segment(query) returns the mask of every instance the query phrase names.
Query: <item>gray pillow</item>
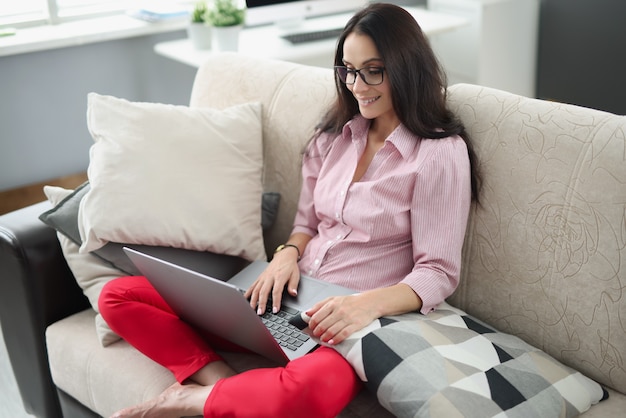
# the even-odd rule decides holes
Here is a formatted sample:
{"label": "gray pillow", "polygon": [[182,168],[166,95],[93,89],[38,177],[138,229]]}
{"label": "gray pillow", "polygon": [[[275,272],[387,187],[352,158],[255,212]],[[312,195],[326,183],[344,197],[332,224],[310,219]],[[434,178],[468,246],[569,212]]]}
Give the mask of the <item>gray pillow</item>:
{"label": "gray pillow", "polygon": [[[176,248],[141,245],[131,245],[109,242],[108,244],[91,253],[129,275],[139,275],[140,273],[123,251],[123,246],[129,246],[137,250],[219,279],[227,279],[231,277],[248,264],[244,259],[234,256]],[[39,219],[49,226],[68,237],[71,241],[80,246],[82,242],[78,228],[77,217],[81,200],[90,189],[89,182],[85,182],[53,208],[41,214]],[[270,228],[275,221],[280,201],[280,193],[267,192],[262,194],[262,227],[264,231]]]}

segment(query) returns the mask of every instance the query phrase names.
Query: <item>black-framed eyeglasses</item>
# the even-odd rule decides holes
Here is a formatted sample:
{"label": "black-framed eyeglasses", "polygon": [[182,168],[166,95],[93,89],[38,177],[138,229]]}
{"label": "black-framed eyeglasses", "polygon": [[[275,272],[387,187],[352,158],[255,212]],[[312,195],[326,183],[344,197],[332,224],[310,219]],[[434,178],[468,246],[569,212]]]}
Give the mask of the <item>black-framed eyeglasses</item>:
{"label": "black-framed eyeglasses", "polygon": [[351,85],[355,83],[357,75],[358,74],[363,81],[368,85],[380,85],[383,81],[383,76],[385,69],[384,67],[376,66],[365,67],[360,69],[355,69],[342,66],[334,66],[335,69],[341,81],[346,84]]}

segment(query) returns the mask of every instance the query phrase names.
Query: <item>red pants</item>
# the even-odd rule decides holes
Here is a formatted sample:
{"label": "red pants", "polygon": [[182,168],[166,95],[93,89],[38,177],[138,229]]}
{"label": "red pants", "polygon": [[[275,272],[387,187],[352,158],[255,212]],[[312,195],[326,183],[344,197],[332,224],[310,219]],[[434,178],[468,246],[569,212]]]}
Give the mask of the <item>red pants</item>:
{"label": "red pants", "polygon": [[[322,347],[301,358],[290,362],[284,367],[255,369],[218,381],[204,405],[204,417],[316,417],[334,417],[351,401],[361,388],[361,382],[348,362],[333,349]],[[222,359],[212,348],[234,351],[243,351],[240,347],[212,336],[201,335],[192,327],[178,318],[145,277],[131,276],[111,280],[102,290],[99,301],[100,312],[111,328],[128,342],[148,357],[170,370],[181,383],[208,363]]]}

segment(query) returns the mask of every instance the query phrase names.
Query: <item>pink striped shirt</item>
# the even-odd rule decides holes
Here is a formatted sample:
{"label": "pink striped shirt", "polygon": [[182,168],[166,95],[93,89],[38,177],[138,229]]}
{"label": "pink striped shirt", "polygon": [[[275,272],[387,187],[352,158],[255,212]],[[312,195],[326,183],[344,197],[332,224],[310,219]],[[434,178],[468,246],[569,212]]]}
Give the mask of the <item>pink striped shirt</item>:
{"label": "pink striped shirt", "polygon": [[365,148],[370,121],[359,115],[347,123],[339,136],[323,134],[312,143],[303,161],[303,184],[293,231],[305,233],[313,237],[306,247],[299,265],[302,273],[361,291],[404,283],[410,286],[423,300],[422,313],[428,313],[453,292],[459,281],[461,254],[471,200],[470,169],[466,146],[461,137],[454,136],[438,140],[421,139],[401,125],[388,137],[359,182],[352,182],[357,163]]}

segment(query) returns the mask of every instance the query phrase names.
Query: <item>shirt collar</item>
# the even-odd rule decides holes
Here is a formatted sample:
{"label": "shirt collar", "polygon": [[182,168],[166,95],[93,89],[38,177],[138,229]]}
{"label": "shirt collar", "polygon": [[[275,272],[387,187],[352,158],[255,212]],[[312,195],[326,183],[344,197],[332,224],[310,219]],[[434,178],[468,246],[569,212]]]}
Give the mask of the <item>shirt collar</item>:
{"label": "shirt collar", "polygon": [[[388,137],[385,141],[392,144],[406,161],[409,157],[413,154],[421,139],[410,131],[401,123]],[[346,139],[350,138],[354,142],[365,141],[371,120],[365,118],[359,114],[345,124],[341,135]]]}

